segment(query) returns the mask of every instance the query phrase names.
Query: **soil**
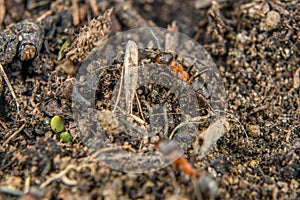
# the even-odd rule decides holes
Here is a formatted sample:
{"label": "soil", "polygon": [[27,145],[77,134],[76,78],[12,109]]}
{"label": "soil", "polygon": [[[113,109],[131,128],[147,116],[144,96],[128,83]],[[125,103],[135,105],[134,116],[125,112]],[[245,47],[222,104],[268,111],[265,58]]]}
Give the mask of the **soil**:
{"label": "soil", "polygon": [[[111,0],[21,1],[0,0],[0,62],[3,67],[0,78],[0,199],[300,199],[300,193],[300,55],[300,0],[279,1],[247,0],[230,1],[226,0],[209,1],[147,0],[115,1]],[[146,26],[159,26],[184,33],[201,44],[212,57],[220,72],[226,91],[226,131],[205,157],[199,158],[190,147],[182,158],[174,164],[153,172],[128,173],[115,170],[96,160],[89,152],[80,135],[72,114],[72,91],[78,68],[94,48],[102,43],[112,35],[118,32]],[[111,85],[120,75],[122,62],[117,61],[113,69],[101,79],[106,88],[98,88],[97,105],[100,110],[112,103],[107,100]],[[168,93],[167,89],[153,86],[156,96],[150,96],[149,87],[139,88],[139,98],[143,101],[166,101],[170,104],[168,112],[175,112],[178,101],[171,95],[168,100],[160,98]],[[63,143],[60,139],[60,134],[52,131],[50,125],[51,118],[57,114],[64,120],[65,128],[73,137],[71,143]],[[125,146],[130,150],[138,149],[140,141],[136,142],[123,135],[113,135],[110,140]],[[115,124],[108,124],[108,132],[113,133]],[[148,147],[156,148],[157,136]],[[179,115],[174,120],[174,128],[180,120]],[[189,166],[195,170],[192,174],[187,170]],[[147,113],[147,107],[140,109]],[[201,140],[194,144],[201,145]]]}

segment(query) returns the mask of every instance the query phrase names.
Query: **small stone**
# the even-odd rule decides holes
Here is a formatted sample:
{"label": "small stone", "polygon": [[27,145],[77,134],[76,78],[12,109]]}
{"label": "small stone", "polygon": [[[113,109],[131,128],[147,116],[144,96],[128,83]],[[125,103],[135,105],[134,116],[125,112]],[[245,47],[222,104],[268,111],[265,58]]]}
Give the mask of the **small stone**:
{"label": "small stone", "polygon": [[290,188],[293,189],[297,189],[299,186],[299,182],[294,179],[293,178],[290,182]]}
{"label": "small stone", "polygon": [[287,187],[287,183],[282,181],[278,181],[277,184],[278,187],[281,188]]}
{"label": "small stone", "polygon": [[283,192],[287,192],[288,190],[288,184],[286,182],[278,181],[277,184],[281,191]]}
{"label": "small stone", "polygon": [[253,160],[252,159],[249,163],[249,165],[252,169],[256,168],[258,164],[257,161]]}
{"label": "small stone", "polygon": [[243,165],[239,164],[238,163],[237,169],[239,173],[244,173],[246,169]]}
{"label": "small stone", "polygon": [[278,27],[279,23],[280,23],[281,17],[279,13],[275,11],[271,11],[267,13],[266,18],[266,22],[265,20],[266,26],[266,27],[268,30],[272,30]]}
{"label": "small stone", "polygon": [[247,129],[248,129],[249,135],[252,137],[257,137],[261,135],[261,133],[260,129],[258,125],[249,125]]}
{"label": "small stone", "polygon": [[154,144],[158,143],[160,139],[160,137],[155,135],[156,136],[151,137],[150,140],[151,143]]}

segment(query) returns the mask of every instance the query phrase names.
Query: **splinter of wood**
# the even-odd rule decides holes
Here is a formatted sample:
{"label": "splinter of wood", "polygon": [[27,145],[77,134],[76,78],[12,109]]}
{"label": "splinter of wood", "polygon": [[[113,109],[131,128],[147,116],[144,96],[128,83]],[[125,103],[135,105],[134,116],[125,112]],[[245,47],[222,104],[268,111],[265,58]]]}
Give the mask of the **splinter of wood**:
{"label": "splinter of wood", "polygon": [[138,49],[136,43],[130,40],[129,40],[126,46],[124,61],[124,80],[125,100],[125,105],[127,113],[131,114],[132,112],[132,106],[138,79]]}

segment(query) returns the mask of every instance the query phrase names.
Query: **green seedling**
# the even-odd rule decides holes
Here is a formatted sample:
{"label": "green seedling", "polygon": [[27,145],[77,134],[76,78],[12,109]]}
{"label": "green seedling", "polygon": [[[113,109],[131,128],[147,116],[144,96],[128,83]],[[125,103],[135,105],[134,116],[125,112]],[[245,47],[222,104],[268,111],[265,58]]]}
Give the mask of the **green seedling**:
{"label": "green seedling", "polygon": [[65,51],[71,44],[71,40],[69,39],[67,39],[62,46],[61,49],[58,54],[58,61],[59,61],[64,57],[66,52]]}
{"label": "green seedling", "polygon": [[60,116],[54,116],[51,120],[50,125],[52,130],[58,133],[63,131],[64,129],[64,124]]}
{"label": "green seedling", "polygon": [[71,138],[72,138],[71,134],[68,132],[64,132],[60,134],[60,138],[63,143],[67,143],[71,142]]}

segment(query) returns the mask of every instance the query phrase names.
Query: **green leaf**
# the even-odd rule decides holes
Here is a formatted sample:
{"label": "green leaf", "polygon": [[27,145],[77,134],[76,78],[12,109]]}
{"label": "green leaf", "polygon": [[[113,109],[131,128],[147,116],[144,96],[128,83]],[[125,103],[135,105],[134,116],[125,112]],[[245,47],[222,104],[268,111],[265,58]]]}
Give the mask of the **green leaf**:
{"label": "green leaf", "polygon": [[50,125],[52,130],[58,133],[58,132],[62,132],[64,129],[64,124],[60,116],[54,116],[51,120]]}
{"label": "green leaf", "polygon": [[63,143],[69,143],[70,142],[72,137],[70,133],[68,132],[64,132],[60,134],[60,138]]}

